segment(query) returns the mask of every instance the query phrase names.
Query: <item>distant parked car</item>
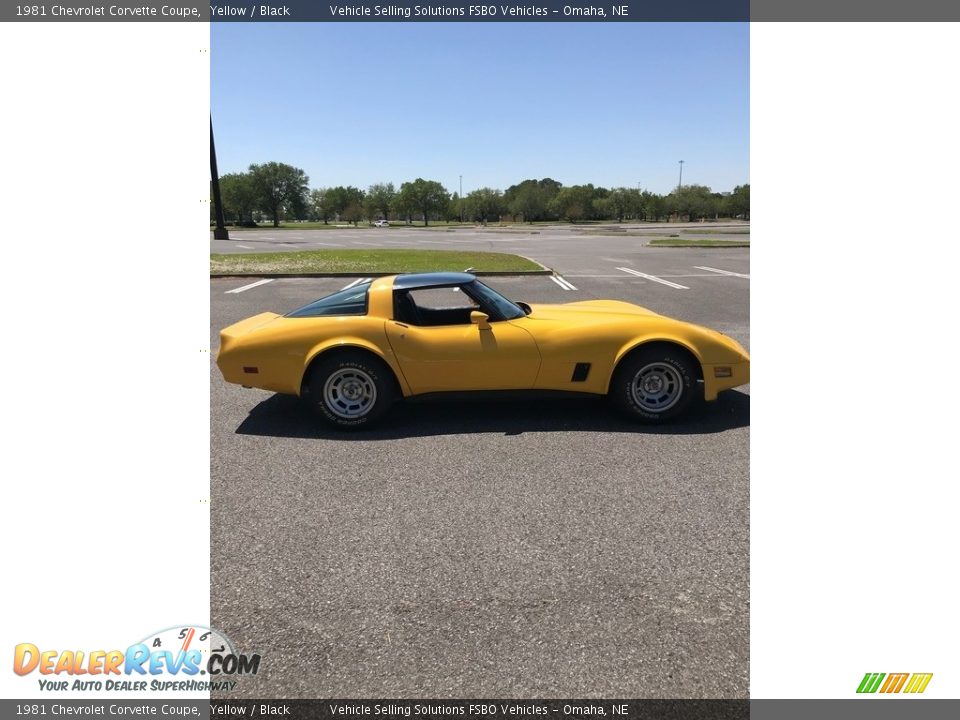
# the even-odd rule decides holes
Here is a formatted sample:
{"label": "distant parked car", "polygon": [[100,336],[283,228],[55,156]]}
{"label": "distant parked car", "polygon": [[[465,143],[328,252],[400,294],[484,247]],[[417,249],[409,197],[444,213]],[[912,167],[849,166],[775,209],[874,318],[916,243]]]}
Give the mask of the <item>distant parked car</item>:
{"label": "distant parked car", "polygon": [[386,219],[382,219],[375,221],[373,224],[374,227],[389,227],[389,223]]}

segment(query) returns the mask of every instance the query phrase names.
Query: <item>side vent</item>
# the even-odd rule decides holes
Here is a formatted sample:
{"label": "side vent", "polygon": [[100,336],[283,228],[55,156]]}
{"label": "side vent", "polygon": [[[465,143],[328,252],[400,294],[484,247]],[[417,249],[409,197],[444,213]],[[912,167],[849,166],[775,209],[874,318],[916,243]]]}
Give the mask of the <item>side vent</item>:
{"label": "side vent", "polygon": [[571,379],[571,382],[583,382],[587,379],[591,365],[590,363],[576,363]]}

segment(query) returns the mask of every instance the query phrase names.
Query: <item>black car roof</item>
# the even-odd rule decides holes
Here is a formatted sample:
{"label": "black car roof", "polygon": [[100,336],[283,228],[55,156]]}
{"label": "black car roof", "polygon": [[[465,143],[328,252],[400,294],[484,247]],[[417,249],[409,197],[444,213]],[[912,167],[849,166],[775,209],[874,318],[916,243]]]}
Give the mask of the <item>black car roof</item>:
{"label": "black car roof", "polygon": [[393,286],[394,290],[405,290],[428,287],[456,286],[475,281],[476,276],[470,273],[460,272],[437,272],[433,273],[416,273],[396,275]]}

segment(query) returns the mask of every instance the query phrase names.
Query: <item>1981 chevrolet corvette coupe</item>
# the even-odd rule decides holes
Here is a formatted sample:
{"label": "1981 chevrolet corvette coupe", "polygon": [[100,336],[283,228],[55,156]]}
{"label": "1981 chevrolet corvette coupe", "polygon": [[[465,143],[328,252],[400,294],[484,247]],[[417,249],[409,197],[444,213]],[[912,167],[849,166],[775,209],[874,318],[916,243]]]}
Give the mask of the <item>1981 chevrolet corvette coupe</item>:
{"label": "1981 chevrolet corvette coupe", "polygon": [[333,425],[346,429],[365,428],[382,417],[397,398],[431,393],[461,391],[548,390],[608,395],[615,405],[639,421],[654,423],[679,417],[697,397],[715,401],[719,391],[749,383],[749,357],[736,341],[715,331],[659,315],[650,310],[621,301],[597,300],[556,305],[532,305],[508,300],[468,273],[425,273],[383,277],[341,290],[282,316],[268,311],[222,329],[217,364],[228,382],[302,397]]}

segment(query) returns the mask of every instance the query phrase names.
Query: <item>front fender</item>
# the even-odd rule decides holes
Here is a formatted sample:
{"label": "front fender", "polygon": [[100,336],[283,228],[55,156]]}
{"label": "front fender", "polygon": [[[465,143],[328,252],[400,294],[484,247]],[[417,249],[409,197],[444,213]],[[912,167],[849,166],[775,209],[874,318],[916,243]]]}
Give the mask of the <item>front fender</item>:
{"label": "front fender", "polygon": [[698,363],[703,364],[703,358],[700,352],[696,349],[694,345],[684,338],[674,335],[658,333],[659,334],[638,338],[633,338],[622,346],[615,357],[614,368],[618,366],[621,360],[628,354],[641,347],[641,346],[659,342],[678,345],[689,351],[696,359]]}
{"label": "front fender", "polygon": [[[634,350],[647,344],[661,342],[675,344],[688,350],[698,363],[701,377],[704,383],[704,398],[709,401],[715,400],[719,391],[739,386],[749,382],[749,357],[744,349],[733,339],[709,329],[691,325],[685,334],[660,334],[627,343],[622,347],[616,359],[615,368],[622,358]],[[716,366],[722,366],[728,374],[717,378]]]}
{"label": "front fender", "polygon": [[633,338],[622,346],[616,356],[613,367],[607,381],[607,387],[605,392],[609,392],[609,384],[622,359],[635,350],[644,346],[659,343],[673,344],[688,350],[696,360],[701,369],[702,375],[703,359],[701,354],[693,344],[686,339],[676,335],[657,333],[658,334],[637,338]]}

